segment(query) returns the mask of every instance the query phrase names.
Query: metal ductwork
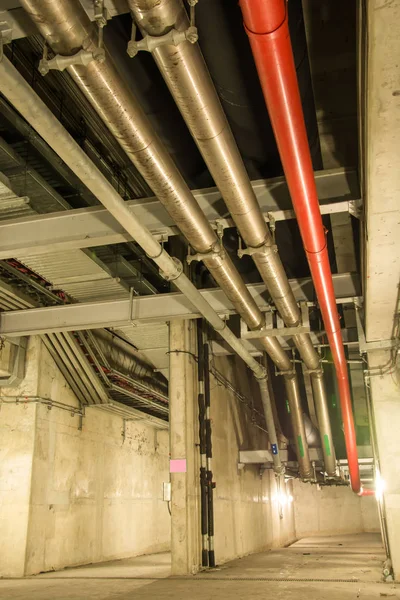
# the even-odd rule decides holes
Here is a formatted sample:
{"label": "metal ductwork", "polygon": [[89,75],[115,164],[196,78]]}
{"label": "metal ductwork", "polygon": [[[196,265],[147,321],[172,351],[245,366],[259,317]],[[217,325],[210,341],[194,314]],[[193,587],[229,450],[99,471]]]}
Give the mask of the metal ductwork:
{"label": "metal ductwork", "polygon": [[[168,153],[154,133],[141,107],[120,78],[107,51],[104,62],[93,60],[85,66],[71,65],[67,70],[92,104],[159,199],[164,205],[195,251],[203,261],[249,327],[253,329],[262,328],[264,321],[263,317],[218,238],[205,217]],[[85,52],[97,52],[97,33],[80,4],[73,0],[65,0],[61,3],[51,0],[23,0],[22,5],[32,18],[54,52],[66,56],[75,55],[85,44]],[[286,372],[285,384],[294,424],[296,444],[302,477],[309,478],[312,474],[302,416],[301,403],[297,379],[290,360],[276,338],[265,337],[261,340],[263,347],[280,370]],[[204,135],[218,135],[220,123],[218,118],[216,123],[206,124]],[[250,214],[250,228],[258,225]],[[245,204],[240,209],[244,213],[249,209]],[[259,211],[255,198],[253,211]],[[242,163],[239,156],[238,175]],[[229,154],[229,146],[222,151]],[[235,190],[243,183],[238,181]],[[158,254],[149,253],[153,258]]]}
{"label": "metal ductwork", "polygon": [[[244,252],[251,255],[265,283],[278,310],[287,326],[294,327],[301,323],[301,315],[272,237],[264,219],[230,128],[198,45],[185,41],[176,46],[163,44],[155,48],[152,54],[189,128],[247,246]],[[301,357],[310,372],[323,449],[325,468],[329,478],[336,475],[336,460],[329,417],[327,398],[320,361],[308,334],[294,335],[294,341]],[[179,0],[129,0],[130,9],[143,35],[156,39],[174,30],[180,32],[187,31],[190,25],[183,2]],[[293,408],[292,419],[296,439],[303,436],[301,412],[297,403]],[[297,454],[301,460],[302,449],[299,443]],[[292,371],[290,364],[282,370]],[[287,388],[293,385],[288,381]]]}
{"label": "metal ductwork", "polygon": [[353,413],[347,366],[333,286],[325,233],[322,221],[304,120],[289,33],[287,7],[286,0],[241,0],[241,6],[245,27],[248,34],[265,99],[277,143],[315,287],[335,366],[338,383],[351,483],[354,492],[359,493],[361,488]]}

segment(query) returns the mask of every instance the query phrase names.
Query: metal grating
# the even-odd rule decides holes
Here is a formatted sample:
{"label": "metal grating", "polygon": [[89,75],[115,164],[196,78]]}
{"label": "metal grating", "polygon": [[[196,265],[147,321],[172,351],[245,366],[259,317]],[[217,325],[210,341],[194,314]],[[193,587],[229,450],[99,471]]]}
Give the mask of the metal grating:
{"label": "metal grating", "polygon": [[106,266],[89,252],[82,250],[69,250],[69,251],[25,257],[25,256],[15,257],[34,272],[39,274],[53,285],[53,287],[61,289],[77,300],[84,301],[126,298],[130,293],[120,280],[112,276]]}
{"label": "metal grating", "polygon": [[18,155],[10,145],[0,138],[0,169],[7,177],[13,190],[17,196],[29,196],[33,209],[40,213],[53,212],[70,208],[67,202],[47,183],[43,177],[32,168],[28,166],[24,160]]}

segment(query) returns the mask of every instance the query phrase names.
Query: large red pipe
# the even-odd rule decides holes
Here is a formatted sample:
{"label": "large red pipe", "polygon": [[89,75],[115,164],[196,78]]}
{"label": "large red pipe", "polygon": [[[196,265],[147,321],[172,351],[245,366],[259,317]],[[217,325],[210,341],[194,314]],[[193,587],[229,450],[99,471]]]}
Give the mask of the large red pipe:
{"label": "large red pipe", "polygon": [[354,492],[359,493],[361,489],[355,431],[348,374],[327,249],[326,236],[322,221],[298,85],[288,25],[288,18],[285,0],[240,0],[245,26],[250,42],[288,185],[292,199],[317,296],[334,361],[338,383],[351,485]]}

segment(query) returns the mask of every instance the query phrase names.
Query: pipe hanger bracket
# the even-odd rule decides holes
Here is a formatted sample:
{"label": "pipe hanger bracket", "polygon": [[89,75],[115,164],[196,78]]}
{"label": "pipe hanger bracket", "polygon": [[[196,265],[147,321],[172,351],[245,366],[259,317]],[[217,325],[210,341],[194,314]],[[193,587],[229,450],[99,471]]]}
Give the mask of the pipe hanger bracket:
{"label": "pipe hanger bracket", "polygon": [[272,252],[276,254],[278,253],[278,249],[276,244],[270,245],[266,243],[260,246],[255,247],[249,246],[242,248],[241,239],[239,235],[239,248],[237,252],[238,257],[241,258],[246,255],[253,256],[257,254],[262,255],[268,255]]}
{"label": "pipe hanger bracket", "polygon": [[131,39],[128,43],[127,50],[128,55],[132,58],[137,55],[139,51],[146,51],[151,53],[160,46],[169,45],[177,46],[186,41],[195,44],[198,40],[198,32],[196,26],[189,26],[185,31],[179,31],[174,28],[170,30],[167,34],[160,36],[145,35],[140,41],[136,41],[136,27],[133,22],[132,29],[132,35]]}
{"label": "pipe hanger bracket", "polygon": [[4,45],[8,44],[12,42],[12,30],[10,26],[7,21],[0,21],[0,62],[2,59],[3,55]]}
{"label": "pipe hanger bracket", "polygon": [[200,253],[190,254],[190,247],[189,249],[189,253],[187,256],[186,260],[189,265],[194,261],[200,262],[218,256],[222,258],[225,254],[225,250],[222,245],[221,241],[216,241],[213,245],[210,251],[204,253]]}
{"label": "pipe hanger bracket", "polygon": [[79,65],[86,66],[94,60],[100,63],[105,62],[105,52],[103,48],[96,48],[93,52],[82,49],[72,56],[64,56],[58,54],[48,61],[47,56],[47,50],[44,54],[42,59],[40,60],[38,69],[42,76],[44,76],[51,70],[63,71],[70,66],[75,65]]}

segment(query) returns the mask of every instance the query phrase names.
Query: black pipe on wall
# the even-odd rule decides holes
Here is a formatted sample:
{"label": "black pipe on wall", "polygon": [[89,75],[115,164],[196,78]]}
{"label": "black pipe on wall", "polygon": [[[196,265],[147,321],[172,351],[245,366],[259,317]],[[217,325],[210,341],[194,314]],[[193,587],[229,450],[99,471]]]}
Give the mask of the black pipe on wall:
{"label": "black pipe on wall", "polygon": [[216,567],[215,557],[214,536],[214,505],[213,501],[214,497],[213,493],[215,486],[213,479],[212,466],[212,429],[210,409],[211,403],[210,380],[209,355],[209,346],[207,338],[204,344],[204,380],[205,408],[206,418],[205,422],[206,436],[206,459],[207,471],[206,475],[208,499],[208,518],[209,566]]}
{"label": "black pipe on wall", "polygon": [[202,566],[206,568],[209,564],[208,531],[209,512],[208,503],[207,463],[206,438],[206,417],[205,394],[205,364],[203,334],[203,320],[197,319],[197,337],[198,359],[198,400],[199,422],[199,439],[200,461],[200,499],[201,521],[202,555]]}

